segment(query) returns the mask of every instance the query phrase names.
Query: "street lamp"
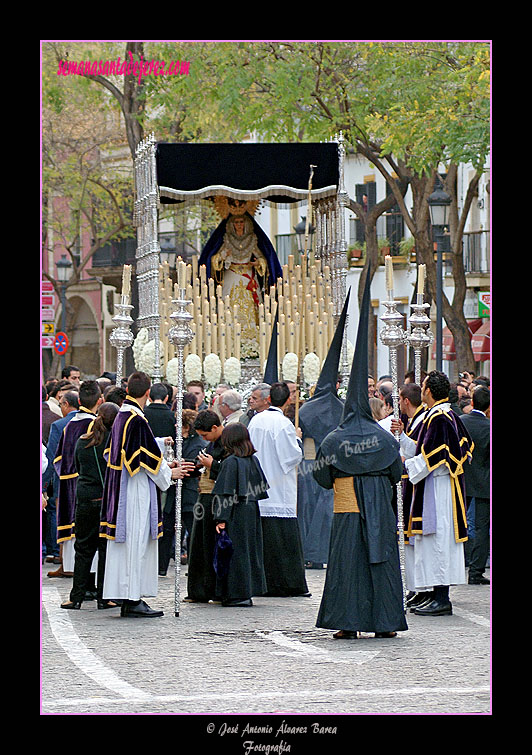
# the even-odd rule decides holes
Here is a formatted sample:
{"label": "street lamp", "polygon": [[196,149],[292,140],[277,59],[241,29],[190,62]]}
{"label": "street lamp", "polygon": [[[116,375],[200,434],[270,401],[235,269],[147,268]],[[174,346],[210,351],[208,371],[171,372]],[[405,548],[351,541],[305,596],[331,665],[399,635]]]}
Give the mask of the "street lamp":
{"label": "street lamp", "polygon": [[174,243],[173,243],[172,239],[167,236],[160,236],[160,259],[161,263],[167,262],[170,268],[175,268],[176,258],[177,255]]}
{"label": "street lamp", "polygon": [[[300,222],[295,226],[293,228],[296,234],[298,250],[300,254],[305,252],[305,245],[306,223],[306,216],[302,216]],[[309,231],[310,240],[309,249],[313,248],[312,247],[312,237],[315,231],[315,227],[311,224],[309,226]]]}
{"label": "street lamp", "polygon": [[[56,262],[57,276],[59,283],[61,283],[61,329],[64,334],[66,328],[66,284],[70,278],[72,267],[72,262],[68,260],[65,254],[61,254],[61,259]],[[65,358],[64,353],[61,356],[61,369],[65,369]]]}
{"label": "street lamp", "polygon": [[436,316],[436,369],[441,372],[442,368],[443,345],[442,322],[442,299],[443,277],[442,254],[442,246],[441,239],[444,234],[444,230],[448,224],[451,197],[445,192],[438,179],[438,185],[429,197],[428,200],[431,222],[433,228],[434,246],[437,256]]}

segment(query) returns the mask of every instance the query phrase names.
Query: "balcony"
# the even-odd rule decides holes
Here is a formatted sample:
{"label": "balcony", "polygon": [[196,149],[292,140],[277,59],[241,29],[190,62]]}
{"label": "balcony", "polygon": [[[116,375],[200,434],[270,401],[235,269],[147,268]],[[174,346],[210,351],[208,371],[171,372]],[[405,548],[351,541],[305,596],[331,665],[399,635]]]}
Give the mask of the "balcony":
{"label": "balcony", "polygon": [[489,274],[490,270],[490,231],[484,230],[485,231],[464,232],[463,248],[464,266],[466,274],[476,275],[483,274]]}

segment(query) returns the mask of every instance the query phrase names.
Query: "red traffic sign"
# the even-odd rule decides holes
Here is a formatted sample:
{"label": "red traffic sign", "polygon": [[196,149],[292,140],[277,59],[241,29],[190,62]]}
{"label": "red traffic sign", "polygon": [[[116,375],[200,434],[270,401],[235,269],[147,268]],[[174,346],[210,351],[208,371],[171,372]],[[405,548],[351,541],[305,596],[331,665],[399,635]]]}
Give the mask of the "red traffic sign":
{"label": "red traffic sign", "polygon": [[64,332],[58,332],[55,337],[54,342],[54,349],[57,354],[61,355],[65,354],[68,348],[69,344],[68,338]]}

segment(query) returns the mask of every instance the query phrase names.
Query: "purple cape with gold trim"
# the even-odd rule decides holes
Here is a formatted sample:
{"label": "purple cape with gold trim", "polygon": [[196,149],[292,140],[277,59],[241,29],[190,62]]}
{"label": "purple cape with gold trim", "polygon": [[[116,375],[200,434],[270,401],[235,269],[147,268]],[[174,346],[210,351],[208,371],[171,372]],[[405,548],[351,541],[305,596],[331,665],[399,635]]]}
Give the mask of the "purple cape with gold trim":
{"label": "purple cape with gold trim", "polygon": [[[117,518],[121,501],[121,490],[123,477],[128,478],[135,475],[142,469],[157,474],[163,459],[162,455],[146,418],[132,408],[140,405],[132,399],[126,398],[121,407],[131,407],[130,411],[120,411],[114,421],[109,438],[109,447],[106,451],[107,465],[104,483],[100,529],[100,536],[120,542],[124,541],[125,537],[117,533]],[[162,520],[159,488],[154,485],[156,498],[153,502],[156,516],[152,517],[152,535],[154,539],[162,535]],[[125,489],[122,493],[122,501],[125,500]]]}
{"label": "purple cape with gold trim", "polygon": [[[57,543],[62,542],[75,537],[75,520],[76,494],[78,473],[75,464],[75,449],[77,441],[81,435],[85,434],[94,420],[96,416],[84,407],[80,407],[79,411],[65,427],[59,441],[56,456],[53,463],[59,478],[59,485],[57,501]],[[82,413],[86,415],[78,419]]]}
{"label": "purple cape with gold trim", "polygon": [[[430,472],[443,464],[448,468],[450,475],[453,506],[454,529],[456,542],[463,542],[467,540],[467,527],[465,485],[462,465],[471,458],[474,445],[465,427],[452,409],[446,412],[441,409],[434,412],[429,412],[422,421],[417,444],[416,455],[423,455]],[[407,535],[423,534],[423,502],[426,477],[413,486],[413,495]]]}

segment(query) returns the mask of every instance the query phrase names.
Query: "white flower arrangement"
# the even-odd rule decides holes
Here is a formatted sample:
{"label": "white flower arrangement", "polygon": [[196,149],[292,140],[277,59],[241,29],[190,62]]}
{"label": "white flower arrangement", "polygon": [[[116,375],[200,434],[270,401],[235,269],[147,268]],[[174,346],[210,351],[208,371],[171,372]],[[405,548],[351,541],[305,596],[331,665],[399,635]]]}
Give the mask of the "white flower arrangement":
{"label": "white flower arrangement", "polygon": [[177,386],[178,380],[178,369],[179,361],[176,356],[168,361],[166,368],[166,376],[167,382],[173,386]]}
{"label": "white flower arrangement", "polygon": [[298,356],[293,352],[287,352],[282,361],[282,372],[283,380],[288,380],[293,382],[297,382],[298,364]]}
{"label": "white flower arrangement", "polygon": [[235,386],[239,384],[241,376],[241,365],[239,360],[235,357],[230,357],[225,360],[223,373],[225,379],[231,386]]}
{"label": "white flower arrangement", "polygon": [[196,354],[189,354],[185,360],[184,366],[185,382],[188,383],[192,380],[201,380],[202,374],[202,365],[201,358]]}
{"label": "white flower arrangement", "polygon": [[[137,369],[151,376],[155,371],[155,340],[149,341],[143,346],[136,364]],[[163,363],[162,356],[164,352],[164,344],[159,340],[160,368],[163,368]]]}
{"label": "white flower arrangement", "polygon": [[147,343],[149,339],[149,332],[147,328],[141,328],[138,332],[136,337],[133,343],[132,348],[133,356],[136,369],[140,369],[139,366],[139,359],[143,348]]}
{"label": "white flower arrangement", "polygon": [[320,373],[320,360],[317,354],[313,352],[309,352],[305,357],[303,361],[303,374],[304,380],[309,386],[317,383]]}
{"label": "white flower arrangement", "polygon": [[203,364],[203,369],[206,381],[208,385],[213,386],[220,382],[222,370],[221,361],[217,354],[211,353],[205,357]]}

